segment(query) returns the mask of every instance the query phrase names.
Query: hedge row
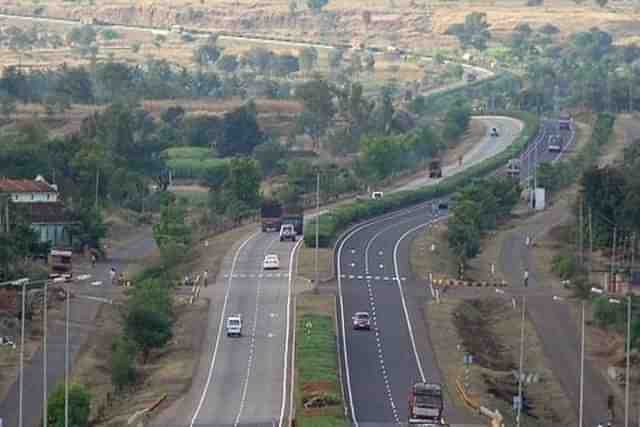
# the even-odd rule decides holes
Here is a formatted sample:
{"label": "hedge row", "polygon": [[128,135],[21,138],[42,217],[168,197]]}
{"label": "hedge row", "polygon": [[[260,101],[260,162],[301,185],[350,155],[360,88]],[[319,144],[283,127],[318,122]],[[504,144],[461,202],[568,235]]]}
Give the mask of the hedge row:
{"label": "hedge row", "polygon": [[[443,179],[440,183],[415,190],[399,192],[387,195],[383,199],[373,200],[358,200],[335,209],[328,213],[322,214],[319,218],[319,247],[330,247],[340,232],[355,223],[436,198],[453,192],[473,180],[496,170],[510,159],[519,155],[538,132],[539,121],[533,114],[521,112],[523,113],[503,113],[521,120],[525,123],[522,133],[512,145],[502,152],[491,158],[472,166],[463,172]],[[306,227],[304,236],[305,244],[311,247],[315,245],[315,220],[311,225]]]}

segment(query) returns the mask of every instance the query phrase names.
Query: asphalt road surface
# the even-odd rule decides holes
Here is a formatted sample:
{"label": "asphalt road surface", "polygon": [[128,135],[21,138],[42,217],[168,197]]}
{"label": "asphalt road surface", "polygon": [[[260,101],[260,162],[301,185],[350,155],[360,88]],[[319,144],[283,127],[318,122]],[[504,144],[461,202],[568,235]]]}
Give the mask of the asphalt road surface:
{"label": "asphalt road surface", "polygon": [[[100,305],[109,300],[114,290],[109,278],[108,270],[113,266],[119,271],[125,270],[128,260],[140,258],[152,252],[156,246],[149,229],[141,232],[139,238],[131,239],[129,244],[115,252],[108,262],[99,262],[93,270],[90,266],[74,271],[76,277],[83,273],[90,273],[93,277],[85,282],[75,282],[70,285],[74,297],[70,302],[70,366],[71,370],[80,349],[95,328],[95,321]],[[34,427],[42,420],[43,366],[44,354],[41,347],[35,353],[30,361],[26,361],[24,369],[23,427]],[[50,394],[59,383],[64,381],[65,347],[65,321],[55,321],[50,318],[48,326],[47,359],[47,388]],[[17,380],[10,389],[6,397],[0,404],[0,416],[3,420],[3,427],[18,427],[19,385]]]}
{"label": "asphalt road surface", "polygon": [[[369,426],[406,422],[408,415],[407,397],[411,385],[418,380],[441,382],[440,371],[432,350],[424,317],[424,307],[430,296],[426,282],[412,275],[409,264],[409,235],[439,218],[438,214],[427,208],[430,203],[381,217],[353,228],[337,242],[336,263],[338,279],[338,312],[340,319],[340,343],[344,373],[345,391],[354,423]],[[497,153],[511,144],[522,129],[522,123],[509,118],[483,117],[488,129],[496,127],[501,135],[496,138],[486,135],[476,148],[464,156],[462,167],[454,165],[443,168],[444,175],[448,176]],[[468,415],[468,411],[455,408],[447,391],[444,416],[452,424],[480,423],[481,419]],[[358,311],[369,311],[372,317],[372,331],[356,331],[351,328],[351,316]],[[420,177],[418,181],[411,183],[398,190],[414,188],[438,181]]]}
{"label": "asphalt road surface", "polygon": [[[288,393],[289,331],[292,261],[294,250],[303,242],[280,242],[278,233],[256,232],[243,241],[238,243],[225,258],[216,283],[201,291],[201,296],[211,299],[209,320],[204,348],[191,389],[186,396],[158,417],[153,424],[168,426],[279,426],[285,418]],[[225,319],[232,314],[241,314],[243,321],[243,333],[241,337],[227,337],[224,328]],[[280,270],[263,271],[263,261],[266,254],[277,254],[280,261]]]}

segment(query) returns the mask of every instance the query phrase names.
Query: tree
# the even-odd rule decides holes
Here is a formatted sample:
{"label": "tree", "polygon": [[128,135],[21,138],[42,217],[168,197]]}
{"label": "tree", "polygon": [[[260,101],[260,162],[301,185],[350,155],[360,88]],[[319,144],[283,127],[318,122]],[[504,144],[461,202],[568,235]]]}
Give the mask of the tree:
{"label": "tree", "polygon": [[203,45],[205,46],[200,46],[194,50],[193,55],[194,62],[201,66],[213,65],[218,59],[221,55],[220,51],[217,47],[209,45]]}
{"label": "tree", "polygon": [[312,47],[306,47],[301,49],[299,55],[299,60],[301,68],[307,73],[313,70],[317,62],[318,58],[318,53],[316,49]]}
{"label": "tree", "polygon": [[260,201],[260,194],[261,174],[259,165],[255,160],[245,157],[240,157],[231,159],[229,166],[229,174],[224,184],[224,190],[229,192],[233,198],[242,202],[249,208],[257,208]]}
{"label": "tree", "polygon": [[559,33],[560,29],[556,26],[552,24],[548,23],[540,27],[538,31],[543,34],[549,35],[553,35]]}
{"label": "tree", "polygon": [[595,0],[596,4],[602,8],[606,6],[608,4],[608,0]]}
{"label": "tree", "polygon": [[16,102],[14,98],[9,96],[0,96],[0,111],[5,118],[9,120],[13,114],[17,111],[17,107]]}
{"label": "tree", "polygon": [[[88,390],[83,386],[78,384],[70,384],[68,392],[69,404],[68,425],[74,427],[89,427],[89,421],[91,402],[92,397]],[[47,409],[48,419],[48,426],[55,427],[65,427],[65,386],[61,382],[49,397]]]}
{"label": "tree", "polygon": [[370,179],[377,180],[381,180],[390,176],[401,168],[401,164],[406,147],[404,138],[389,136],[387,137],[365,137],[360,141],[361,149],[361,158]]}
{"label": "tree", "polygon": [[322,8],[328,4],[328,0],[306,0],[307,7],[312,11],[312,12],[317,13],[321,12]]}
{"label": "tree", "polygon": [[338,69],[342,61],[344,54],[344,50],[339,48],[336,48],[334,49],[329,50],[328,55],[328,63],[329,67],[333,70]]}
{"label": "tree", "polygon": [[83,47],[89,47],[91,44],[96,42],[97,34],[96,30],[90,25],[83,25],[83,26],[72,29],[68,36],[68,40],[79,45]]}
{"label": "tree", "polygon": [[299,59],[292,55],[286,54],[281,55],[274,55],[271,66],[271,71],[277,76],[284,77],[292,73],[299,71],[300,67]]}
{"label": "tree", "polygon": [[216,148],[220,156],[225,157],[233,155],[248,155],[252,153],[254,148],[264,141],[264,136],[257,122],[257,112],[255,102],[250,102],[245,105],[225,114],[223,120],[222,139],[216,144]]}
{"label": "tree", "polygon": [[305,110],[298,118],[297,123],[298,129],[305,133],[312,139],[314,150],[318,150],[320,138],[324,135],[335,112],[335,108],[333,102],[333,91],[329,84],[323,80],[313,80],[303,84],[295,91],[298,98],[302,99]]}
{"label": "tree", "polygon": [[222,70],[227,73],[234,73],[237,69],[239,65],[239,61],[235,55],[226,54],[221,56],[217,63],[218,68]]}
{"label": "tree", "polygon": [[486,13],[477,12],[466,14],[464,24],[453,24],[448,27],[446,34],[453,35],[457,37],[463,48],[473,47],[479,50],[483,50],[487,48],[487,43],[490,38],[489,25],[486,19]]}
{"label": "tree", "polygon": [[271,64],[274,53],[264,48],[259,47],[255,47],[250,49],[247,53],[245,57],[245,61],[255,70],[260,74],[264,74],[269,68]]}
{"label": "tree", "polygon": [[136,351],[134,343],[125,336],[118,336],[114,341],[112,345],[111,362],[111,380],[114,387],[117,391],[122,391],[125,387],[134,383],[136,379],[135,360]]}
{"label": "tree", "polygon": [[126,304],[124,315],[124,333],[136,346],[141,351],[143,364],[147,362],[151,351],[166,345],[173,335],[172,329],[173,323],[171,316],[171,299],[166,286],[156,281],[148,281],[138,284]]}
{"label": "tree", "polygon": [[163,43],[166,42],[166,36],[165,36],[161,34],[157,34],[154,38],[153,43],[156,48],[160,48]]}
{"label": "tree", "polygon": [[179,105],[171,106],[166,109],[161,115],[161,119],[166,123],[171,126],[176,128],[181,127],[185,115],[185,111],[183,107]]}
{"label": "tree", "polygon": [[165,265],[175,262],[184,256],[191,242],[191,228],[186,222],[186,214],[183,206],[177,202],[176,197],[171,194],[166,194],[160,214],[160,221],[153,226],[153,236],[160,250]]}
{"label": "tree", "polygon": [[270,176],[280,172],[286,165],[285,161],[286,155],[286,149],[280,144],[274,141],[269,141],[254,147],[253,156],[259,163],[262,171],[265,176]]}
{"label": "tree", "polygon": [[204,179],[205,184],[211,192],[216,192],[220,191],[229,175],[229,163],[221,163],[207,169]]}
{"label": "tree", "polygon": [[134,73],[133,69],[126,64],[114,62],[108,62],[98,67],[96,77],[99,87],[104,93],[103,97],[111,101],[118,97],[125,96],[130,96],[133,88]]}

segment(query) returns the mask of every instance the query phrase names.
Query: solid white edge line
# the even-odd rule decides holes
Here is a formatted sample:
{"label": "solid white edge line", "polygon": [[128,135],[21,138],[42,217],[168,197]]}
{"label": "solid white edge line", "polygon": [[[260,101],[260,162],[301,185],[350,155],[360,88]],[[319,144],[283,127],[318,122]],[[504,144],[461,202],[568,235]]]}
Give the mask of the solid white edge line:
{"label": "solid white edge line", "polygon": [[241,251],[247,243],[261,233],[258,231],[250,235],[237,249],[232,262],[231,269],[231,273],[229,276],[227,288],[225,295],[221,312],[220,320],[218,326],[218,332],[213,352],[210,363],[207,379],[198,404],[190,422],[190,427],[193,427],[199,413],[204,403],[208,389],[210,385],[213,374],[215,363],[223,328],[225,312],[232,283],[233,270],[234,270]]}
{"label": "solid white edge line", "polygon": [[[286,316],[286,333],[284,357],[284,374],[282,392],[282,401],[279,422],[279,427],[282,427],[284,420],[284,415],[286,404],[287,378],[288,355],[289,351],[290,323],[291,299],[292,291],[293,273],[294,259],[297,251],[300,245],[304,240],[300,238],[294,246],[291,252],[289,262],[288,292]],[[291,386],[293,389],[293,382]],[[294,334],[295,332],[295,326],[294,328]],[[293,379],[293,372],[292,377]]]}

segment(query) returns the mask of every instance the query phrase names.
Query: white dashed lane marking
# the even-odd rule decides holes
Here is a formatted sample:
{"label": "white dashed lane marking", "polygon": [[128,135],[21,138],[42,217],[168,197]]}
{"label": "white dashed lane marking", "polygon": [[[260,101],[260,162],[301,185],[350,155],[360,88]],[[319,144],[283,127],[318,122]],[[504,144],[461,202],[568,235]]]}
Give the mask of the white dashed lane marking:
{"label": "white dashed lane marking", "polygon": [[[341,274],[341,279],[352,279],[372,281],[390,281],[395,282],[398,278],[395,276],[390,277],[384,276],[377,276],[365,275]],[[405,281],[408,279],[405,277],[400,277],[400,280]]]}
{"label": "white dashed lane marking", "polygon": [[[289,274],[287,273],[237,273],[230,276],[233,278],[259,278],[257,279],[264,278],[288,278]],[[225,273],[224,278],[229,278],[229,275]]]}
{"label": "white dashed lane marking", "polygon": [[393,397],[389,380],[385,366],[382,342],[377,324],[376,310],[375,305],[375,297],[371,280],[371,276],[366,276],[366,282],[369,298],[369,302],[371,313],[372,326],[376,336],[377,355],[380,363],[380,368],[384,381],[387,396],[389,400],[394,419],[396,423],[400,422],[399,416]]}

